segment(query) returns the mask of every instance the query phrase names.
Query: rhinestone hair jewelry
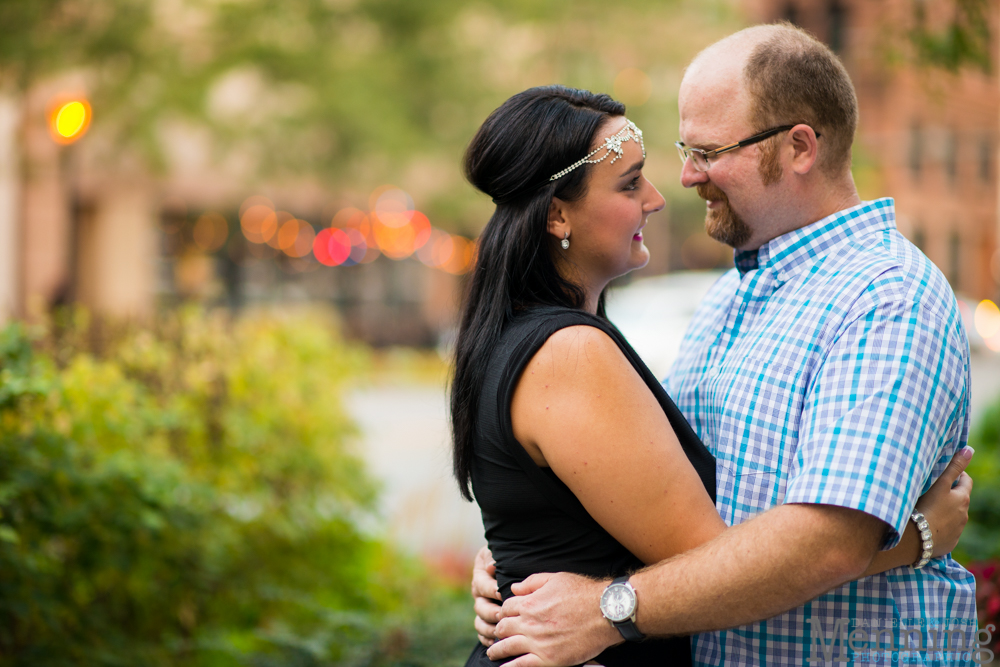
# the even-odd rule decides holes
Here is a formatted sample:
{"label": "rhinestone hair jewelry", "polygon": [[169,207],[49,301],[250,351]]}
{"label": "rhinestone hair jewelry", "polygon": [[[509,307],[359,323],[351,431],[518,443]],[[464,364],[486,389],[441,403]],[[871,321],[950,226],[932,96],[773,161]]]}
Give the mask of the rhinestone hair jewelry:
{"label": "rhinestone hair jewelry", "polygon": [[[596,164],[603,161],[614,152],[616,156],[609,162],[612,164],[623,156],[622,143],[631,140],[640,144],[645,159],[646,155],[641,131],[632,121],[628,120],[625,126],[617,133],[605,138],[602,145],[565,169],[551,176],[549,181],[555,181],[585,164]],[[602,150],[606,151],[604,155],[597,159],[589,159]]]}

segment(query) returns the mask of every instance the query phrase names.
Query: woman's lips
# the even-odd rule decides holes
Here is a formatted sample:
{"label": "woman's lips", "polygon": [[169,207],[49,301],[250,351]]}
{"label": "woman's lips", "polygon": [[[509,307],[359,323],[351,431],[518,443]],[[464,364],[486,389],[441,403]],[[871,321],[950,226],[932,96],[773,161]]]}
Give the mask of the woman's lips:
{"label": "woman's lips", "polygon": [[633,239],[635,241],[640,241],[640,243],[643,239],[642,233],[640,232],[636,232],[638,233],[634,234]]}

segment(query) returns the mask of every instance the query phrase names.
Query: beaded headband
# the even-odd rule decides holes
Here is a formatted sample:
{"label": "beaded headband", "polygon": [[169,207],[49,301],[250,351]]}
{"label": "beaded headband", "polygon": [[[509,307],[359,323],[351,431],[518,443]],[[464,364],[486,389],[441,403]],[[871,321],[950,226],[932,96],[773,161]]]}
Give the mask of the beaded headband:
{"label": "beaded headband", "polygon": [[[630,140],[637,142],[642,149],[643,156],[645,160],[646,154],[642,137],[643,133],[632,121],[627,120],[626,125],[618,132],[613,135],[606,137],[601,145],[582,158],[565,169],[551,176],[545,184],[539,184],[527,190],[519,191],[513,195],[502,198],[493,198],[493,203],[498,205],[512,201],[547,184],[557,180],[585,164],[596,164],[602,162],[614,152],[616,156],[611,160],[612,164],[623,156],[624,151],[622,147],[623,143]],[[597,159],[589,159],[602,150],[606,151],[604,155]]]}
{"label": "beaded headband", "polygon": [[[571,172],[584,164],[594,164],[599,163],[606,159],[613,152],[617,154],[611,161],[611,165],[623,156],[622,144],[627,141],[632,140],[640,144],[645,159],[646,155],[641,131],[632,121],[628,120],[625,126],[617,133],[605,138],[602,145],[565,169],[551,176],[549,182],[554,181]],[[602,150],[607,150],[601,158],[595,160],[589,159]]]}

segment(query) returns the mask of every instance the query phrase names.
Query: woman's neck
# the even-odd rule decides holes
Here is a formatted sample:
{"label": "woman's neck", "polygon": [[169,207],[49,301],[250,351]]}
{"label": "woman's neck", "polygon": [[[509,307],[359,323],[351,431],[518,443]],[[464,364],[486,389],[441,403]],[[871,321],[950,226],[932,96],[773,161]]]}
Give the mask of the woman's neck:
{"label": "woman's neck", "polygon": [[562,257],[557,255],[556,268],[563,279],[579,287],[583,291],[585,298],[582,308],[588,312],[596,315],[601,294],[608,283],[596,284],[581,272],[576,265]]}

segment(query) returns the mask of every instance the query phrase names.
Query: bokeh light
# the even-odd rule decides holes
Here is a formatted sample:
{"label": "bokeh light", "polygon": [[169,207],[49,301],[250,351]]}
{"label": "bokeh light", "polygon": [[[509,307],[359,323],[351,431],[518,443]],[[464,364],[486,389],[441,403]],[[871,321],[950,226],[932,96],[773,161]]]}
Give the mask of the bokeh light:
{"label": "bokeh light", "polygon": [[[353,228],[347,228],[345,232],[351,247],[347,263],[352,264],[358,264],[363,262],[369,253],[368,243],[366,239],[359,229]],[[377,246],[374,251],[378,253]]]}
{"label": "bokeh light", "polygon": [[369,197],[369,210],[376,216],[382,219],[383,223],[389,226],[398,227],[405,225],[409,220],[412,212],[415,208],[412,197],[404,191],[392,185],[383,185],[373,190]]}
{"label": "bokeh light", "polygon": [[450,257],[442,264],[441,268],[450,273],[457,275],[464,274],[471,270],[474,262],[476,248],[474,243],[458,235],[451,235],[452,244]]}
{"label": "bokeh light", "polygon": [[211,258],[203,254],[195,252],[188,252],[177,258],[173,267],[174,283],[179,292],[186,295],[193,295],[202,294],[209,285],[213,276],[213,267]]}
{"label": "bokeh light", "polygon": [[450,237],[448,233],[438,229],[432,229],[428,240],[417,252],[417,257],[424,265],[434,268],[440,268],[440,264],[437,260],[435,253],[435,249],[443,238]]}
{"label": "bokeh light", "polygon": [[277,248],[290,257],[301,258],[312,252],[315,235],[312,225],[305,221],[293,217],[284,221],[272,239],[276,241]]}
{"label": "bokeh light", "polygon": [[347,228],[352,227],[362,229],[365,234],[370,225],[367,215],[362,211],[356,208],[348,207],[338,211],[331,221],[331,227]]}
{"label": "bokeh light", "polygon": [[85,134],[89,127],[92,115],[91,107],[88,100],[81,98],[67,100],[65,99],[52,105],[49,115],[49,126],[50,134],[56,142],[64,145],[73,143],[79,139]]}
{"label": "bokeh light", "polygon": [[392,259],[398,260],[403,259],[412,254],[415,249],[415,236],[414,229],[408,224],[399,227],[386,224],[378,217],[373,217],[373,227],[374,237],[382,253]]}
{"label": "bokeh light", "polygon": [[313,253],[319,262],[327,266],[339,266],[349,259],[352,248],[350,236],[344,230],[337,228],[326,228],[316,234],[313,244]]}
{"label": "bokeh light", "polygon": [[985,340],[989,341],[1000,333],[1000,308],[992,301],[987,299],[980,302],[976,308],[974,316],[974,321],[977,333]]}
{"label": "bokeh light", "polygon": [[277,250],[281,250],[278,232],[287,222],[295,219],[295,216],[286,211],[275,211],[275,224],[274,233],[265,240],[266,244]]}
{"label": "bokeh light", "polygon": [[468,272],[473,266],[476,248],[474,243],[458,235],[452,235],[439,229],[433,229],[426,244],[418,251],[417,258],[427,266],[444,270],[450,273],[458,275]]}
{"label": "bokeh light", "polygon": [[[401,260],[415,255],[424,265],[458,275],[469,271],[475,260],[476,243],[433,227],[426,214],[415,209],[412,197],[400,188],[390,185],[383,185],[370,192],[368,212],[351,206],[339,209],[331,218],[329,227],[316,231],[310,224],[288,212],[276,210],[271,200],[261,196],[247,197],[240,209],[240,223],[244,234],[254,245],[249,246],[249,255],[258,258],[268,257],[261,249],[269,247],[284,253],[290,258],[303,261],[315,258],[320,265],[334,267],[370,263],[382,255],[394,260]],[[216,242],[206,229],[200,247]]]}
{"label": "bokeh light", "polygon": [[252,197],[245,201],[240,210],[240,218],[241,228],[245,237],[254,244],[262,244],[267,242],[276,234],[278,227],[277,216],[270,201],[260,197]]}
{"label": "bokeh light", "polygon": [[271,199],[261,195],[254,195],[245,199],[240,206],[239,212],[240,218],[251,206],[262,205],[269,209],[274,210],[275,208],[274,204]]}
{"label": "bokeh light", "polygon": [[227,220],[220,214],[215,212],[208,212],[199,217],[193,229],[193,240],[200,249],[206,252],[212,252],[220,248],[226,242],[229,232]]}
{"label": "bokeh light", "polygon": [[652,90],[652,83],[649,76],[642,70],[635,68],[625,68],[619,72],[614,81],[613,86],[614,96],[629,107],[641,106],[649,100]]}
{"label": "bokeh light", "polygon": [[351,240],[352,246],[349,261],[345,261],[345,265],[369,263],[377,259],[381,252],[375,239],[371,221],[368,215],[357,208],[348,207],[338,211],[331,221],[331,227],[337,227],[343,229]]}

